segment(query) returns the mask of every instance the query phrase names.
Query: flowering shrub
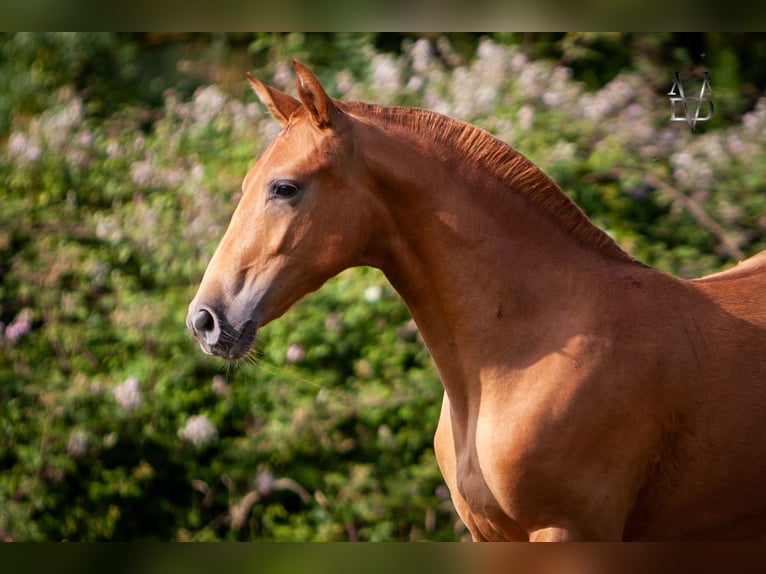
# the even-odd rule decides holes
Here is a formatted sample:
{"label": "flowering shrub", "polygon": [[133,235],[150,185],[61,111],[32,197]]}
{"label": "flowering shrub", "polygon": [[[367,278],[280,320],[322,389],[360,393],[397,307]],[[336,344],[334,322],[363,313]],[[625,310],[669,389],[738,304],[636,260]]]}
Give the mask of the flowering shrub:
{"label": "flowering shrub", "polygon": [[[232,366],[204,356],[184,330],[186,307],[233,210],[244,172],[279,127],[254,100],[211,83],[188,95],[166,88],[159,109],[133,103],[105,114],[75,85],[56,90],[40,113],[15,116],[0,157],[0,538],[20,540],[328,540],[453,539],[463,537],[430,445],[440,409],[441,388],[407,310],[380,273],[366,268],[345,272],[261,332],[256,359]],[[533,159],[596,220],[641,260],[687,277],[710,272],[766,247],[766,149],[766,98],[734,122],[691,134],[685,124],[670,123],[668,98],[638,71],[623,71],[598,88],[586,88],[567,66],[529,57],[519,46],[483,39],[469,56],[458,54],[446,38],[406,39],[400,52],[381,52],[362,39],[345,38],[355,55],[348,67],[341,58],[321,70],[338,97],[431,108],[483,126]],[[271,46],[275,59],[264,68],[277,85],[290,85],[283,56],[301,51],[293,36]]]}
{"label": "flowering shrub", "polygon": [[204,415],[192,415],[186,422],[183,427],[179,429],[178,436],[184,440],[190,442],[196,446],[201,446],[214,440],[217,438],[217,431],[213,422]]}

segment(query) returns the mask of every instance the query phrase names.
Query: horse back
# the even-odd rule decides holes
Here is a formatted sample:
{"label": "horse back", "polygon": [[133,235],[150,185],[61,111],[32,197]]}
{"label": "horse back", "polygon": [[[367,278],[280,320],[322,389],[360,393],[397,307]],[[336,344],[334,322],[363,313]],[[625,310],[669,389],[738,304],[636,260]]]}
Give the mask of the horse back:
{"label": "horse back", "polygon": [[724,311],[741,320],[753,325],[766,329],[766,251],[763,251],[748,259],[740,262],[733,268],[694,280],[691,282]]}
{"label": "horse back", "polygon": [[[766,491],[762,488],[766,473],[766,439],[761,431],[766,420],[766,251],[725,271],[690,281],[676,281],[663,276],[658,283],[663,289],[653,293],[653,300],[660,301],[662,292],[667,294],[660,323],[647,319],[656,344],[655,353],[659,355],[668,350],[663,368],[655,374],[662,379],[658,399],[651,403],[653,411],[660,413],[660,440],[649,467],[648,476],[626,525],[625,537],[640,539],[729,539],[761,537],[766,530]],[[643,310],[643,316],[651,318],[652,314]]]}

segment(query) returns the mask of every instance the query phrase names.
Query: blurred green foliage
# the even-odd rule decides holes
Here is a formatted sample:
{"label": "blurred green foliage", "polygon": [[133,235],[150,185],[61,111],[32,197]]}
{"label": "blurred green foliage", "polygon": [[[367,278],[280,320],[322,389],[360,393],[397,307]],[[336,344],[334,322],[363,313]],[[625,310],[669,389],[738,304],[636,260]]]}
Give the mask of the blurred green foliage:
{"label": "blurred green foliage", "polygon": [[[288,59],[296,56],[310,64],[337,97],[435,108],[485,127],[532,158],[601,225],[641,260],[687,277],[707,273],[766,247],[765,73],[762,63],[766,42],[763,35],[461,34],[303,34],[161,35],[159,34],[15,34],[0,37],[0,538],[19,540],[438,540],[463,537],[430,446],[441,403],[441,387],[406,308],[378,271],[364,269],[346,271],[259,334],[257,359],[231,366],[202,354],[184,329],[187,305],[233,209],[244,172],[278,128],[246,90],[242,76],[247,69],[282,87],[290,86]],[[674,69],[693,71],[704,64],[709,69],[716,101],[717,119],[691,135],[685,125],[670,125],[667,95]]]}

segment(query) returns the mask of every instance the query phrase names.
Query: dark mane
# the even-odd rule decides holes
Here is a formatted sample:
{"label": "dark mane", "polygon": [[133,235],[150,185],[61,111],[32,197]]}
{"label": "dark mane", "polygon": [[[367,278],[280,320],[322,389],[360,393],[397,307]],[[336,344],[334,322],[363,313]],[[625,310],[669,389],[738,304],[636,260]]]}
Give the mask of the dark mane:
{"label": "dark mane", "polygon": [[387,107],[358,102],[340,104],[350,114],[390,130],[400,129],[410,134],[424,135],[438,147],[454,150],[463,160],[486,173],[492,174],[510,189],[528,199],[544,214],[556,221],[560,228],[588,246],[594,247],[612,258],[634,261],[611,237],[592,223],[581,209],[545,174],[532,162],[521,153],[482,129],[431,111],[415,108]]}

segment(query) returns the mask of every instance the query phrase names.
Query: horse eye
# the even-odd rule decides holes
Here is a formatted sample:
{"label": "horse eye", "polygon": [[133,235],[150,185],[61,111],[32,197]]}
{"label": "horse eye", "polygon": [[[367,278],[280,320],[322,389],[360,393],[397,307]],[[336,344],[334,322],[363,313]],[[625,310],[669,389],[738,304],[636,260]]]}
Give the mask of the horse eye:
{"label": "horse eye", "polygon": [[273,198],[286,199],[290,199],[296,196],[300,189],[296,182],[280,180],[273,183],[270,189],[270,196]]}

